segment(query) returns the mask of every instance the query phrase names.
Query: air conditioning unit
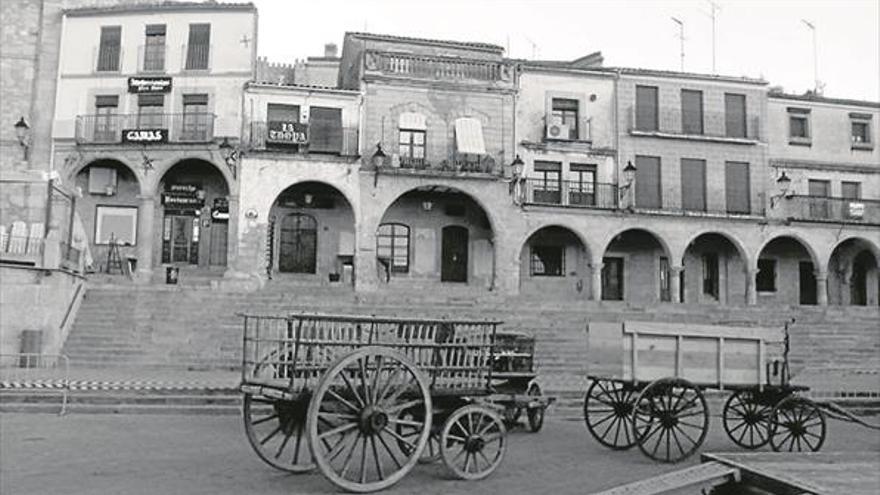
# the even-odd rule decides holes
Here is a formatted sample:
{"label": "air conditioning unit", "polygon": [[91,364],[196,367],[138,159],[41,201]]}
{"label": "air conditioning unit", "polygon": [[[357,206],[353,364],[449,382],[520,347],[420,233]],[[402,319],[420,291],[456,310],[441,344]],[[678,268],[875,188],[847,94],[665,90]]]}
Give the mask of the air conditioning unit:
{"label": "air conditioning unit", "polygon": [[570,129],[568,125],[554,122],[551,123],[546,126],[546,139],[566,140],[570,139]]}

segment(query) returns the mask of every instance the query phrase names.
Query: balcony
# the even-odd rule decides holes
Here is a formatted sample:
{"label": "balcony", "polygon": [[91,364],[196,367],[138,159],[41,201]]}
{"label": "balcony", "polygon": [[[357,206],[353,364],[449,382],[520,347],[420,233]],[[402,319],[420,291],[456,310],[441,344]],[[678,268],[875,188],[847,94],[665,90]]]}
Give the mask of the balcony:
{"label": "balcony", "polygon": [[462,82],[479,82],[483,83],[512,82],[512,67],[504,62],[498,61],[461,58],[455,57],[433,56],[399,53],[393,53],[368,50],[365,54],[364,64],[366,72],[376,72],[384,75],[423,79]]}
{"label": "balcony", "polygon": [[636,105],[629,106],[627,129],[632,136],[647,136],[676,139],[683,139],[740,144],[754,144],[762,140],[760,125],[760,118],[756,116],[747,117],[745,128],[738,130],[743,132],[727,132],[726,114],[722,112],[702,112],[702,120],[697,112],[684,114],[680,107],[659,107],[656,122],[645,121],[637,116]]}
{"label": "balcony", "polygon": [[795,220],[873,225],[880,225],[880,199],[860,199],[821,197],[802,195],[794,195],[780,199],[775,208],[772,215]]}
{"label": "balcony", "polygon": [[453,153],[446,159],[437,161],[424,158],[415,158],[399,156],[386,157],[385,164],[380,168],[384,172],[396,172],[406,174],[436,176],[455,176],[468,175],[476,177],[492,177],[501,176],[503,172],[502,168],[492,156]]}
{"label": "balcony", "polygon": [[523,192],[523,204],[561,206],[583,208],[608,209],[619,209],[618,185],[614,184],[602,183],[586,183],[575,181],[548,181],[536,178],[527,178],[523,180],[524,185]]}
{"label": "balcony", "polygon": [[349,127],[317,129],[310,128],[309,124],[298,124],[295,131],[285,132],[270,128],[267,122],[255,121],[249,125],[249,135],[246,140],[251,150],[267,151],[296,154],[315,154],[319,153],[343,156],[359,156],[358,139],[358,129],[354,127]]}
{"label": "balcony", "polygon": [[[119,144],[123,143],[154,144],[163,142],[184,143],[201,143],[213,141],[214,122],[216,115],[208,113],[164,113],[143,115],[133,114],[78,115],[76,120],[75,139],[78,144]],[[157,131],[152,133],[145,132],[138,134],[132,134],[127,131]]]}

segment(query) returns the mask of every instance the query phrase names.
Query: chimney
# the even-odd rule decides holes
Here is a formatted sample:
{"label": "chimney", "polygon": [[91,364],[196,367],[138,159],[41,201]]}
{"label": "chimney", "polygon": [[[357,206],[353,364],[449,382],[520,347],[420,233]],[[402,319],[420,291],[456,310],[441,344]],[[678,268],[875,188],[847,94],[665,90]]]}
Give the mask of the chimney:
{"label": "chimney", "polygon": [[324,57],[329,58],[337,58],[337,45],[334,43],[327,43],[324,47]]}

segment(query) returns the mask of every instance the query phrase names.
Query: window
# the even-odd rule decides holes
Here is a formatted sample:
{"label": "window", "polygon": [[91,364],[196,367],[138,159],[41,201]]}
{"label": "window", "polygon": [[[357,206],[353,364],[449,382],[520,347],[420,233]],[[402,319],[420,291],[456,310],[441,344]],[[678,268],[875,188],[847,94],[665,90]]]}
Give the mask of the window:
{"label": "window", "polygon": [[205,70],[209,69],[210,48],[210,24],[190,24],[185,68],[188,70]]}
{"label": "window", "polygon": [[861,187],[859,182],[855,182],[841,181],[841,197],[847,199],[861,199]]}
{"label": "window", "polygon": [[146,26],[145,35],[145,44],[143,50],[143,71],[164,71],[165,67],[165,54],[166,26],[163,24],[152,24]]}
{"label": "window", "polygon": [[562,139],[576,140],[579,136],[578,122],[579,122],[578,114],[579,100],[552,98],[552,114],[551,112],[552,123],[560,124],[568,126],[569,131],[567,136],[561,136]]}
{"label": "window", "polygon": [[738,94],[725,93],[725,118],[726,136],[736,138],[747,138],[746,110],[746,95]]}
{"label": "window", "polygon": [[758,259],[758,272],[756,276],[756,290],[760,292],[776,292],[776,259]]}
{"label": "window", "polygon": [[399,134],[399,150],[401,167],[414,167],[419,168],[424,166],[425,162],[425,153],[426,131],[413,129],[400,129]]}
{"label": "window", "polygon": [[534,169],[536,176],[532,181],[533,187],[533,202],[540,203],[561,204],[561,163],[557,162],[535,161],[534,165]]}
{"label": "window", "polygon": [[664,257],[659,257],[659,272],[660,298],[661,302],[667,302],[671,301],[671,293],[670,276],[671,276],[668,258]]}
{"label": "window", "polygon": [[138,207],[97,206],[96,210],[95,233],[95,244],[109,244],[111,237],[115,239],[118,245],[136,245],[137,221]]}
{"label": "window", "polygon": [[681,97],[682,121],[682,133],[687,134],[695,134],[699,135],[703,134],[703,96],[702,91],[692,90],[681,90]]}
{"label": "window", "polygon": [[165,128],[164,121],[164,95],[160,94],[140,94],[138,97],[138,119],[137,124],[139,129],[148,129]]}
{"label": "window", "polygon": [[704,253],[702,256],[702,271],[703,275],[702,284],[702,291],[704,295],[707,295],[717,299],[719,298],[719,261],[717,253]]}
{"label": "window", "polygon": [[103,26],[101,30],[98,58],[96,71],[117,71],[121,68],[119,66],[121,47],[121,26]]}
{"label": "window", "polygon": [[379,225],[377,236],[377,256],[381,259],[388,260],[391,272],[400,273],[407,273],[409,270],[409,256],[410,230],[408,226],[402,224],[392,223],[388,223]]}
{"label": "window", "polygon": [[[297,133],[297,126],[300,121],[300,107],[296,105],[279,104],[269,103],[267,107],[266,127],[264,136],[266,144],[272,147],[279,145],[283,147],[293,147],[294,150],[298,150],[299,145],[307,141],[307,130],[303,127],[299,127],[300,133]],[[258,135],[259,131],[255,128],[252,133]]]}
{"label": "window", "polygon": [[565,251],[564,246],[552,245],[531,245],[530,266],[530,274],[534,276],[563,277],[564,275]]}
{"label": "window", "polygon": [[635,118],[636,130],[645,131],[657,131],[659,127],[658,122],[658,88],[650,86],[636,86],[636,113]]}
{"label": "window", "polygon": [[725,191],[727,212],[731,213],[746,214],[750,213],[750,167],[748,162],[725,162]]}
{"label": "window", "polygon": [[111,167],[91,166],[89,170],[88,190],[89,194],[110,195],[114,195],[117,185],[117,170]]}
{"label": "window", "polygon": [[643,156],[636,156],[635,196],[636,205],[642,208],[662,208],[661,182],[661,161],[659,157]]}
{"label": "window", "polygon": [[624,259],[619,257],[604,257],[602,261],[602,269],[601,273],[602,281],[602,300],[615,300],[622,301],[624,297]]}
{"label": "window", "polygon": [[852,122],[852,143],[870,143],[869,125],[867,122]]}
{"label": "window", "polygon": [[699,159],[693,159],[681,158],[681,193],[682,209],[692,211],[706,211],[707,207],[706,196],[706,161]]}
{"label": "window", "polygon": [[830,181],[824,180],[818,180],[810,179],[808,182],[808,191],[810,208],[810,218],[829,218],[830,211],[828,198],[830,195]]}
{"label": "window", "polygon": [[314,152],[341,153],[343,137],[342,134],[342,118],[341,114],[342,110],[338,108],[313,107],[310,107],[309,126],[310,140],[309,147],[309,151]]}
{"label": "window", "polygon": [[810,109],[805,109],[790,107],[788,108],[789,120],[789,128],[790,144],[809,144],[811,138],[810,121],[809,122],[810,113]]}
{"label": "window", "polygon": [[851,140],[853,149],[866,149],[871,150],[873,147],[871,136],[871,120],[873,115],[869,113],[856,113],[854,112],[849,114],[851,121]]}
{"label": "window", "polygon": [[594,206],[596,202],[595,187],[596,189],[596,166],[587,164],[579,164],[571,163],[570,168],[572,179],[569,184],[569,204],[575,205]]}
{"label": "window", "polygon": [[208,94],[191,94],[189,95],[183,95],[183,106],[182,129],[180,139],[183,141],[206,141],[209,137],[209,123],[211,120],[208,113]]}
{"label": "window", "polygon": [[97,95],[95,101],[95,111],[93,135],[95,142],[112,142],[117,140],[117,123],[118,95]]}

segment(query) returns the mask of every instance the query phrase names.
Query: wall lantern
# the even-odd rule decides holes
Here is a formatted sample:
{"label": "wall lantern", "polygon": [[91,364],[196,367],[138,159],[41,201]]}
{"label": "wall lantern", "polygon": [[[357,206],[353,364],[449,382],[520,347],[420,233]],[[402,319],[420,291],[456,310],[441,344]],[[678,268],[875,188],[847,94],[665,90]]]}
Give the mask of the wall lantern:
{"label": "wall lantern", "polygon": [[422,202],[422,209],[427,212],[427,211],[431,211],[433,208],[433,202],[429,200],[426,200]]}
{"label": "wall lantern", "polygon": [[778,200],[790,195],[789,189],[791,185],[791,180],[786,174],[784,170],[783,170],[780,176],[776,179],[776,183],[778,191],[778,193],[770,198],[770,204],[771,208],[774,208],[778,202]]}
{"label": "wall lantern", "polygon": [[223,154],[225,162],[231,173],[234,179],[237,178],[237,167],[240,154],[240,150],[231,144],[228,137],[224,137],[222,142],[219,144],[219,148]]}
{"label": "wall lantern", "polygon": [[19,120],[14,124],[15,134],[19,143],[23,150],[24,156],[24,160],[28,159],[30,143],[30,128],[22,115]]}
{"label": "wall lantern", "polygon": [[371,160],[373,167],[378,168],[383,166],[385,161],[386,155],[382,148],[381,143],[377,143],[376,150],[372,156]]}
{"label": "wall lantern", "polygon": [[513,174],[516,179],[522,176],[524,168],[524,162],[517,153],[511,165],[513,169]]}
{"label": "wall lantern", "polygon": [[[618,186],[619,201],[622,201],[626,194],[631,189],[633,184],[635,180],[635,176],[637,169],[632,163],[632,161],[627,161],[626,167],[624,167],[623,172],[624,184]],[[632,205],[630,203],[630,208]]]}

